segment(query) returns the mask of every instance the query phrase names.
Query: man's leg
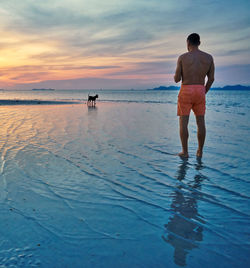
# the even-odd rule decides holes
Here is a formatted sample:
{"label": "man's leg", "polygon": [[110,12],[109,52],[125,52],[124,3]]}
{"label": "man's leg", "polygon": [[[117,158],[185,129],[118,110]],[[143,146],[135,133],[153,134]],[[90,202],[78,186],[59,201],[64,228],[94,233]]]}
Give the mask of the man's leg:
{"label": "man's leg", "polygon": [[189,115],[184,115],[186,116],[179,116],[179,121],[180,137],[182,145],[182,152],[178,154],[179,156],[184,157],[188,157],[188,138],[189,134],[188,133],[188,129]]}
{"label": "man's leg", "polygon": [[197,127],[197,131],[198,145],[197,154],[195,154],[199,157],[202,157],[203,148],[205,140],[206,133],[205,122],[204,115],[199,115],[201,116],[196,116]]}

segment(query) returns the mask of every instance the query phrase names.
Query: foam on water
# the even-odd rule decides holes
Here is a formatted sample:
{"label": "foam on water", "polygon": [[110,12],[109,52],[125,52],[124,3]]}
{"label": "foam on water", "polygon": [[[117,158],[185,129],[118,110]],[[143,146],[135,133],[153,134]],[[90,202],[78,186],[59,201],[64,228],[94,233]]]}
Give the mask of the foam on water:
{"label": "foam on water", "polygon": [[[221,105],[218,111],[213,110],[215,99],[208,100],[211,104],[207,112],[207,138],[203,161],[197,161],[195,157],[196,144],[195,121],[190,119],[190,158],[185,161],[175,156],[179,149],[178,124],[174,96],[171,103],[159,104],[154,103],[112,102],[98,103],[95,108],[77,104],[71,105],[41,106],[0,106],[0,150],[1,154],[0,167],[0,205],[1,209],[0,230],[1,235],[0,250],[0,262],[3,267],[167,267],[247,267],[249,250],[249,179],[250,175],[249,162],[249,120],[231,107],[229,111]],[[241,107],[245,114],[249,114],[249,107]],[[218,98],[217,103],[223,100]]]}

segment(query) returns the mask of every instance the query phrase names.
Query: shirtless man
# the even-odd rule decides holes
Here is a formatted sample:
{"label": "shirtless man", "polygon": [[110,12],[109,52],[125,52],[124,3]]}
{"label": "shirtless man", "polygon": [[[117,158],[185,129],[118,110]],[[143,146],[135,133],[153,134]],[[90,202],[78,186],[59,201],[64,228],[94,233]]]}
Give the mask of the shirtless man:
{"label": "shirtless man", "polygon": [[[200,36],[195,33],[188,35],[187,42],[187,46],[188,52],[181,55],[178,59],[177,66],[174,78],[175,82],[177,83],[182,80],[181,88],[178,97],[178,103],[177,114],[179,117],[180,137],[182,145],[182,151],[178,155],[181,157],[188,157],[188,125],[190,110],[192,109],[196,117],[197,127],[198,149],[196,155],[198,157],[202,157],[203,148],[206,132],[204,116],[205,114],[205,95],[209,90],[214,80],[214,64],[212,56],[198,49],[200,42]],[[205,85],[205,77],[208,78]]]}

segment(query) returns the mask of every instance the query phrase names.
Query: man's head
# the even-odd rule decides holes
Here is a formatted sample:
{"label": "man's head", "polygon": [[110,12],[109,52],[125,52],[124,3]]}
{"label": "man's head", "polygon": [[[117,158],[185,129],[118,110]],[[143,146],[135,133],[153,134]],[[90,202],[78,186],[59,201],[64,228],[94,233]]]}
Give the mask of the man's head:
{"label": "man's head", "polygon": [[200,38],[199,34],[195,33],[190,34],[187,38],[187,45],[189,51],[189,47],[198,47],[200,44]]}

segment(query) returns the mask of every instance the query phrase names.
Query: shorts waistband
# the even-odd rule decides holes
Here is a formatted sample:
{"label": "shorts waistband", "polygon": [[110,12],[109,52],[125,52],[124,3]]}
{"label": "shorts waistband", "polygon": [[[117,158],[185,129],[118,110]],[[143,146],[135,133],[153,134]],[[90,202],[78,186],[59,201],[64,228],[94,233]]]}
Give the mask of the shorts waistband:
{"label": "shorts waistband", "polygon": [[205,86],[200,84],[189,84],[187,85],[181,84],[181,88],[194,88],[201,89],[205,88]]}

